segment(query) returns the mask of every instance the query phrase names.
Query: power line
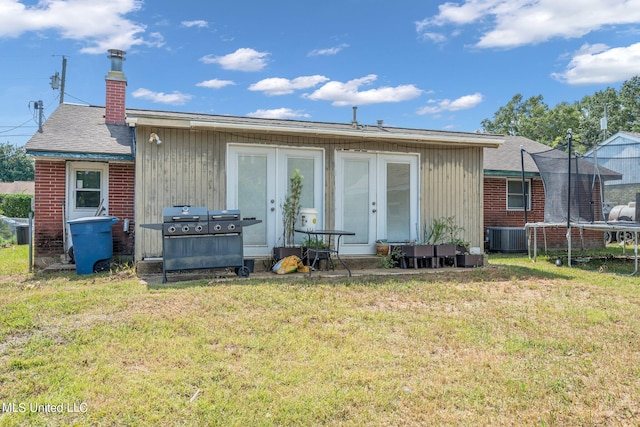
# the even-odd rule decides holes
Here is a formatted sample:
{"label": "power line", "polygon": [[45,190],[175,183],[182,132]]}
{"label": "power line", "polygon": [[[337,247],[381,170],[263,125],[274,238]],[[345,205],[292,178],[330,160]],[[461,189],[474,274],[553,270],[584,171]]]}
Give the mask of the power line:
{"label": "power line", "polygon": [[[27,123],[33,120],[34,118],[32,117],[21,124],[4,131],[0,131],[0,134],[5,134],[3,133],[9,132],[22,127]],[[15,136],[13,135],[2,135],[5,136]],[[30,127],[32,127],[31,125]]]}

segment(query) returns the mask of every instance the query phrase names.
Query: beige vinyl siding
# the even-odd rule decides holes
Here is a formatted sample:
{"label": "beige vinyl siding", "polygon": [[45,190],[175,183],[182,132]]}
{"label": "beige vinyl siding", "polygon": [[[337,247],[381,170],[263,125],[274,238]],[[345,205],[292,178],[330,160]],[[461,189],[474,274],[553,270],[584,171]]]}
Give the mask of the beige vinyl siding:
{"label": "beige vinyl siding", "polygon": [[481,247],[484,240],[483,221],[483,150],[479,148],[455,148],[451,149],[435,148],[428,148],[421,153],[421,215],[423,224],[430,224],[433,219],[454,216],[458,225],[464,228],[461,238],[474,246]]}
{"label": "beige vinyl siding", "polygon": [[[277,146],[320,147],[325,148],[325,192],[324,209],[325,227],[334,227],[335,195],[335,150],[365,150],[375,152],[400,153],[418,153],[420,160],[420,209],[421,223],[429,224],[435,218],[454,216],[460,226],[466,230],[463,239],[470,242],[472,246],[482,246],[483,239],[482,192],[482,147],[468,147],[403,143],[319,137],[244,133],[236,133],[142,126],[137,126],[136,161],[136,260],[161,256],[162,248],[161,231],[140,228],[141,224],[162,223],[162,209],[167,206],[190,204],[194,206],[205,206],[209,209],[226,209],[226,147],[228,143],[264,144]],[[150,132],[157,132],[163,144],[148,143]]]}

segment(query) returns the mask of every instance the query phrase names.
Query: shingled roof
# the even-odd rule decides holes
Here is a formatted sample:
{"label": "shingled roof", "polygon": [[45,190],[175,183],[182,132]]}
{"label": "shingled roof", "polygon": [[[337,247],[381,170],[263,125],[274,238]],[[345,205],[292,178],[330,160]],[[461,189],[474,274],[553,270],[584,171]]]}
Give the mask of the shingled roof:
{"label": "shingled roof", "polygon": [[[535,176],[539,175],[539,171],[532,157],[526,153],[535,154],[549,151],[549,155],[567,159],[566,153],[522,136],[506,136],[503,144],[497,148],[484,148],[484,161],[483,166],[485,176],[522,176],[522,162],[524,159],[524,169],[525,175],[531,176]],[[599,168],[600,176],[605,180],[614,180],[621,179],[621,174],[603,167]],[[593,173],[593,163],[579,158],[582,173]],[[521,159],[521,149],[525,150],[524,156]]]}
{"label": "shingled roof", "polygon": [[0,182],[0,194],[20,194],[35,195],[35,181],[15,181],[13,182]]}
{"label": "shingled roof", "polygon": [[105,124],[105,107],[90,106],[71,104],[60,104],[44,124],[42,133],[36,132],[25,146],[27,153],[36,156],[87,159],[120,160],[134,160],[133,143],[133,130],[125,125]]}

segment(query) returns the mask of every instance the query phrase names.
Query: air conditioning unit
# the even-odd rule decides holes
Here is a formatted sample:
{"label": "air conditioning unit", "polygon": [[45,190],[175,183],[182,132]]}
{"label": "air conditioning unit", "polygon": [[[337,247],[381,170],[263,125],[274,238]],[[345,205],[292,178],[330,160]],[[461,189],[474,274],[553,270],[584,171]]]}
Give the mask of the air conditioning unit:
{"label": "air conditioning unit", "polygon": [[512,227],[488,227],[488,233],[489,251],[500,252],[527,252],[527,247],[526,232],[524,228]]}

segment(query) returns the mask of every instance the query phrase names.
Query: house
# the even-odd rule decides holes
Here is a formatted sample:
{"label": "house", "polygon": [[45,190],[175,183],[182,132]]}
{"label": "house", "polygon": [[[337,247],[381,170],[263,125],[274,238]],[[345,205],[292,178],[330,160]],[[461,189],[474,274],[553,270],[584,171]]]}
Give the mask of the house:
{"label": "house", "polygon": [[130,109],[125,108],[126,79],[122,70],[124,52],[111,50],[111,68],[106,77],[106,106],[102,107],[62,104],[54,111],[43,127],[27,144],[27,152],[36,159],[35,257],[39,266],[58,259],[69,243],[62,226],[64,220],[98,212],[119,217],[128,227],[114,226],[114,255],[132,256],[137,262],[162,256],[162,234],[141,225],[161,223],[163,207],[189,205],[220,209],[239,209],[243,217],[257,218],[263,222],[243,230],[245,256],[268,257],[273,247],[281,244],[282,228],[281,208],[293,170],[298,169],[303,176],[303,206],[318,210],[318,227],[351,230],[356,235],[343,239],[340,250],[343,255],[375,254],[375,241],[383,238],[393,243],[417,240],[423,228],[436,218],[453,217],[464,232],[462,239],[479,248],[484,240],[482,174],[484,149],[501,146],[503,136],[387,127],[380,122],[371,126],[358,123],[354,106],[353,121],[342,123],[325,123]]}
{"label": "house", "polygon": [[35,181],[15,181],[13,182],[0,182],[0,194],[19,194],[34,195],[35,191]]}
{"label": "house", "polygon": [[610,206],[625,205],[636,200],[636,194],[640,192],[640,133],[620,131],[616,133],[583,155],[586,160],[598,165],[598,168],[605,168],[616,171],[622,175],[620,179],[607,181],[604,187],[604,195]]}
{"label": "house", "polygon": [[[515,246],[502,247],[501,250],[517,252],[527,250],[524,228],[526,223],[545,223],[545,210],[552,201],[548,200],[541,174],[531,154],[547,152],[560,159],[567,159],[566,153],[559,150],[553,150],[548,146],[521,136],[505,136],[505,142],[497,149],[484,149],[484,222],[487,232],[487,240],[503,233],[510,233],[514,236],[505,236],[505,241],[515,236]],[[559,250],[567,250],[566,228],[563,222],[549,223],[547,218],[548,227],[538,234],[537,247]],[[585,249],[604,247],[604,240],[602,231],[586,230],[580,237],[580,230],[574,229],[572,233],[572,243],[578,250],[582,244]],[[603,220],[601,210],[593,207],[601,207],[600,185],[595,185],[593,191],[593,200],[584,200],[585,209],[593,211],[596,220]],[[601,175],[595,182],[620,179],[621,175],[605,168],[600,168]],[[593,176],[593,166],[583,160],[579,160],[582,174],[588,176],[590,181]],[[525,202],[522,189],[524,180],[527,211],[523,209]]]}

